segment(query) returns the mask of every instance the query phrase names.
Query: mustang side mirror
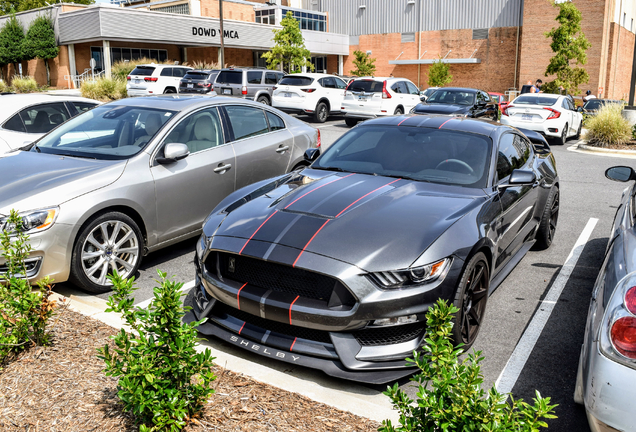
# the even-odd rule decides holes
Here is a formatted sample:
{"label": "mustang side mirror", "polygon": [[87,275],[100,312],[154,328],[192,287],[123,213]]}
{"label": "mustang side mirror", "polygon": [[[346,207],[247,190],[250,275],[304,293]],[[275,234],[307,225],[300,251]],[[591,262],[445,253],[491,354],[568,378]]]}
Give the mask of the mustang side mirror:
{"label": "mustang side mirror", "polygon": [[608,179],[620,182],[625,182],[636,179],[636,174],[631,167],[623,166],[616,166],[610,168],[606,170],[605,175]]}
{"label": "mustang side mirror", "polygon": [[510,187],[520,186],[527,185],[533,185],[536,181],[536,176],[533,171],[516,169],[513,170],[507,183],[498,186],[499,189],[504,189]]}
{"label": "mustang side mirror", "polygon": [[190,151],[186,144],[180,143],[168,143],[164,148],[164,157],[158,157],[156,161],[160,164],[168,164],[173,163],[179,160],[183,159],[189,155]]}
{"label": "mustang side mirror", "polygon": [[320,149],[316,148],[310,148],[305,151],[304,156],[305,161],[309,162],[310,163],[317,159],[317,158],[320,154]]}

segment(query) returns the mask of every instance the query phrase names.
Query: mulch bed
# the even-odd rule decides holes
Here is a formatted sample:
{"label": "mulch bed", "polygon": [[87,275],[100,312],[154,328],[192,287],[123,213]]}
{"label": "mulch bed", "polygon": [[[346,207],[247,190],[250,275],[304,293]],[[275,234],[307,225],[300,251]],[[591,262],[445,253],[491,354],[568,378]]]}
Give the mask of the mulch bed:
{"label": "mulch bed", "polygon": [[[116,379],[105,375],[102,371],[104,364],[96,355],[96,348],[103,346],[118,331],[93,319],[68,310],[64,310],[51,320],[49,328],[52,334],[52,342],[49,346],[32,348],[22,353],[0,372],[0,431],[38,432],[43,431],[100,431],[137,431],[132,416],[124,412],[117,396]],[[260,383],[246,376],[234,373],[217,366],[215,373],[218,378],[212,383],[216,391],[200,416],[192,421],[184,430],[188,432],[221,431],[377,431],[378,423],[313,401],[303,396]]]}

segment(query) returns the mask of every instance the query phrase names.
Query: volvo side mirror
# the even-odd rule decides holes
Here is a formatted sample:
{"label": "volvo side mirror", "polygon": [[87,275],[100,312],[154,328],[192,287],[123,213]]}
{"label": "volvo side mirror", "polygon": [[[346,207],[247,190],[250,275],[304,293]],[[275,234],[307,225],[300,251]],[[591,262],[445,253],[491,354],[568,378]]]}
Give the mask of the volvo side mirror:
{"label": "volvo side mirror", "polygon": [[183,159],[188,156],[190,152],[188,146],[182,143],[168,143],[164,148],[164,157],[157,157],[157,162],[161,164],[168,164],[173,163],[179,160]]}

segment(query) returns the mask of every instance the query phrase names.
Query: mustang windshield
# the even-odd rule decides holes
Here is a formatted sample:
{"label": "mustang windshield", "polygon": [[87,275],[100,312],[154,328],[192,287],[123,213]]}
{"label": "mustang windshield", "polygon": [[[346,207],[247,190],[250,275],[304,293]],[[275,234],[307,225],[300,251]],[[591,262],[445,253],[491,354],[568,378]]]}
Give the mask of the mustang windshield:
{"label": "mustang windshield", "polygon": [[414,180],[478,188],[486,187],[492,142],[489,138],[481,135],[437,129],[378,125],[357,127],[344,135],[313,163],[312,168],[361,173],[407,178]]}
{"label": "mustang windshield", "polygon": [[174,111],[108,104],[96,107],[91,110],[68,121],[41,138],[30,150],[63,155],[101,159],[126,159],[142,151],[152,138],[174,114]]}
{"label": "mustang windshield", "polygon": [[432,94],[426,101],[426,103],[433,104],[453,104],[471,106],[474,104],[475,98],[475,94],[470,92],[455,90],[449,90],[439,89]]}

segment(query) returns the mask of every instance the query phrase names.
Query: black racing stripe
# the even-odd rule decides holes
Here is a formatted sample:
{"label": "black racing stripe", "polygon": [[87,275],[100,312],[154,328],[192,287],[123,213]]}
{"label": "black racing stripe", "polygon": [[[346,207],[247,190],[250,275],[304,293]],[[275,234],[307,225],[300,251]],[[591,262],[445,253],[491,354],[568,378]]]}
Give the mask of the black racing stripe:
{"label": "black racing stripe", "polygon": [[[372,177],[365,175],[351,175],[343,179],[316,190],[300,199],[286,209],[284,208],[295,199],[303,195],[303,193],[294,194],[290,199],[289,203],[284,203],[276,208],[283,211],[287,210],[295,212],[311,213],[313,208],[318,204],[329,198],[341,195],[340,191],[345,190],[356,189],[359,185],[359,183],[363,184],[367,180]],[[354,188],[350,186],[355,185]]]}
{"label": "black racing stripe", "polygon": [[[325,220],[327,219],[307,216],[302,216],[287,232],[282,238],[279,243],[296,249],[302,250],[310,240],[325,222]],[[271,254],[269,259],[274,260]]]}
{"label": "black racing stripe", "polygon": [[300,252],[300,250],[293,248],[287,247],[280,245],[274,245],[266,259],[276,262],[292,266],[296,260]]}
{"label": "black racing stripe", "polygon": [[289,226],[298,216],[294,214],[281,212],[279,211],[265,224],[260,229],[246,245],[241,254],[260,258],[264,258],[269,247],[269,243],[275,242],[276,239],[285,228]]}
{"label": "black racing stripe", "polygon": [[[392,190],[393,185],[385,187],[391,180],[390,178],[382,177],[374,177],[373,179],[365,183],[359,187],[353,188],[355,192],[348,193],[346,200],[342,199],[327,201],[316,210],[322,213],[332,215],[335,217],[339,215],[344,209],[351,210],[352,207],[358,206],[371,199],[377,196]],[[356,203],[353,206],[347,209],[352,203]],[[363,200],[359,198],[364,197]]]}

